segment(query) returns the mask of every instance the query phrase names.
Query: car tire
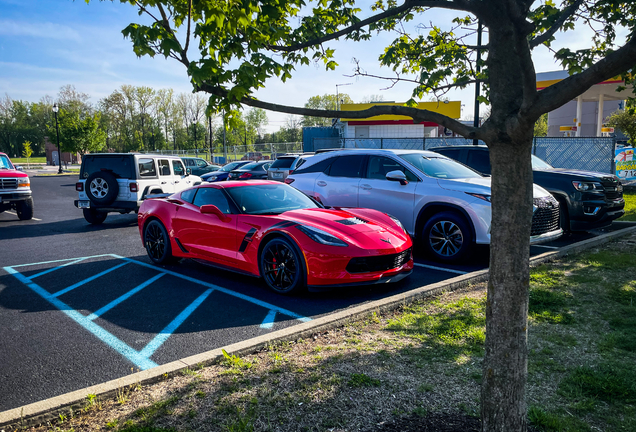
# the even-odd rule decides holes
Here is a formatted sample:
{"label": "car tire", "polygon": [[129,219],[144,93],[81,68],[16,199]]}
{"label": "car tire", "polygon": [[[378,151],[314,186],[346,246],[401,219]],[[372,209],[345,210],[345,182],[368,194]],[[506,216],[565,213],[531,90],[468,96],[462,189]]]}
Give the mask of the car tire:
{"label": "car tire", "polygon": [[107,212],[101,212],[94,209],[83,209],[83,216],[87,222],[93,225],[98,225],[102,224],[105,220],[107,216]]}
{"label": "car tire", "polygon": [[467,258],[473,250],[472,246],[471,231],[469,225],[463,217],[453,212],[442,212],[432,216],[424,225],[420,239],[426,253],[435,260],[443,262],[455,262]]}
{"label": "car tire", "polygon": [[16,212],[19,220],[28,220],[32,219],[33,215],[33,209],[34,205],[32,196],[26,200],[23,200],[16,203]]}
{"label": "car tire", "polygon": [[159,221],[155,219],[146,224],[144,231],[144,245],[150,259],[156,264],[168,264],[177,261],[172,254],[171,243],[167,232],[163,224]]}
{"label": "car tire", "polygon": [[107,205],[115,201],[119,191],[117,180],[113,174],[107,171],[97,171],[88,176],[85,183],[86,193],[89,198],[94,204]]}
{"label": "car tire", "polygon": [[261,275],[270,289],[277,293],[286,295],[299,292],[305,289],[306,285],[306,274],[302,257],[296,246],[290,241],[282,237],[277,237],[268,241],[262,249],[259,259],[259,268]]}

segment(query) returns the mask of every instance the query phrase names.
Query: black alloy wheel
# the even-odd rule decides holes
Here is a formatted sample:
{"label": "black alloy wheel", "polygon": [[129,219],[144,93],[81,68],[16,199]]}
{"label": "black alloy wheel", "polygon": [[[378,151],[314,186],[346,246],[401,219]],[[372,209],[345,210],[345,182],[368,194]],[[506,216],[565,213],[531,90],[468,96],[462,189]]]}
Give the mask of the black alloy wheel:
{"label": "black alloy wheel", "polygon": [[281,294],[288,294],[299,291],[305,287],[304,267],[299,254],[294,246],[287,240],[283,238],[274,238],[265,245],[261,253],[260,260],[260,266],[261,274],[270,288],[274,291]]}
{"label": "black alloy wheel", "polygon": [[146,226],[144,230],[144,244],[149,257],[155,264],[166,264],[176,261],[172,255],[171,244],[166,230],[162,223],[157,220],[151,220]]}
{"label": "black alloy wheel", "polygon": [[425,249],[430,256],[439,261],[446,262],[455,262],[467,256],[472,248],[472,244],[469,228],[463,217],[451,212],[442,212],[430,218],[425,225],[422,234],[422,241]]}

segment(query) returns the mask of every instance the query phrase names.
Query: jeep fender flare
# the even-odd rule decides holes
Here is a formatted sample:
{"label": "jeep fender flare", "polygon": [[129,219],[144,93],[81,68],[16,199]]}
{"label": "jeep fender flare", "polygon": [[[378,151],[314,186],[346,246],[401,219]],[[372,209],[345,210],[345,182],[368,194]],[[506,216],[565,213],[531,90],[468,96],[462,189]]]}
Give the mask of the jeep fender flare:
{"label": "jeep fender flare", "polygon": [[163,188],[158,184],[152,184],[145,187],[142,194],[142,200],[146,198],[146,196],[150,194],[154,191],[161,191],[159,192],[154,192],[157,193],[163,193]]}

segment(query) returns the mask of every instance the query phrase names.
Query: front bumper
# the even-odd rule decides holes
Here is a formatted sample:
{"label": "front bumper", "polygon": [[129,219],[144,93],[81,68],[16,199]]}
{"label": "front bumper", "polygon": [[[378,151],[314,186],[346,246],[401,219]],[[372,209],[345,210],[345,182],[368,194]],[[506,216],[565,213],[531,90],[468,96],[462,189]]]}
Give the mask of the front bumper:
{"label": "front bumper", "polygon": [[390,283],[394,283],[399,281],[411,275],[412,269],[408,271],[403,271],[394,275],[390,276],[384,276],[371,282],[367,281],[363,282],[356,282],[337,285],[308,285],[308,289],[311,291],[321,291],[328,290],[333,288],[344,287],[346,288],[351,287],[382,284]]}
{"label": "front bumper", "polygon": [[33,192],[29,191],[9,192],[4,192],[0,193],[0,202],[4,203],[22,201],[31,198]]}
{"label": "front bumper", "polygon": [[592,229],[601,228],[610,225],[612,221],[619,218],[625,214],[624,208],[625,202],[623,198],[611,200],[587,200],[579,203],[570,210],[570,229],[573,231],[584,231]]}

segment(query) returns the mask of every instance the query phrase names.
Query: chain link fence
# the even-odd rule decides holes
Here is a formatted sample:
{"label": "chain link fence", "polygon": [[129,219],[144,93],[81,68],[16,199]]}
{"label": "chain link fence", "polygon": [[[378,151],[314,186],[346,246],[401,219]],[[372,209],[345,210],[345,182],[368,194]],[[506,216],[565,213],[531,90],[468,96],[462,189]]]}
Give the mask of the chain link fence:
{"label": "chain link fence", "polygon": [[150,151],[146,153],[152,154],[173,155],[181,157],[199,157],[215,163],[223,164],[234,161],[241,160],[275,160],[279,155],[290,153],[303,153],[303,142],[291,142],[289,143],[269,143],[233,146],[227,146],[227,160],[223,151],[216,150],[212,152],[208,149],[167,150]]}
{"label": "chain link fence", "polygon": [[[614,159],[616,139],[611,137],[536,137],[533,141],[533,154],[544,160],[554,167],[576,169],[608,173],[615,173]],[[436,147],[468,145],[473,145],[473,140],[460,137],[410,138],[376,138],[362,139],[336,138],[313,138],[313,149],[340,148],[396,149],[419,150],[426,150]],[[479,141],[479,145],[485,145],[483,141]]]}

